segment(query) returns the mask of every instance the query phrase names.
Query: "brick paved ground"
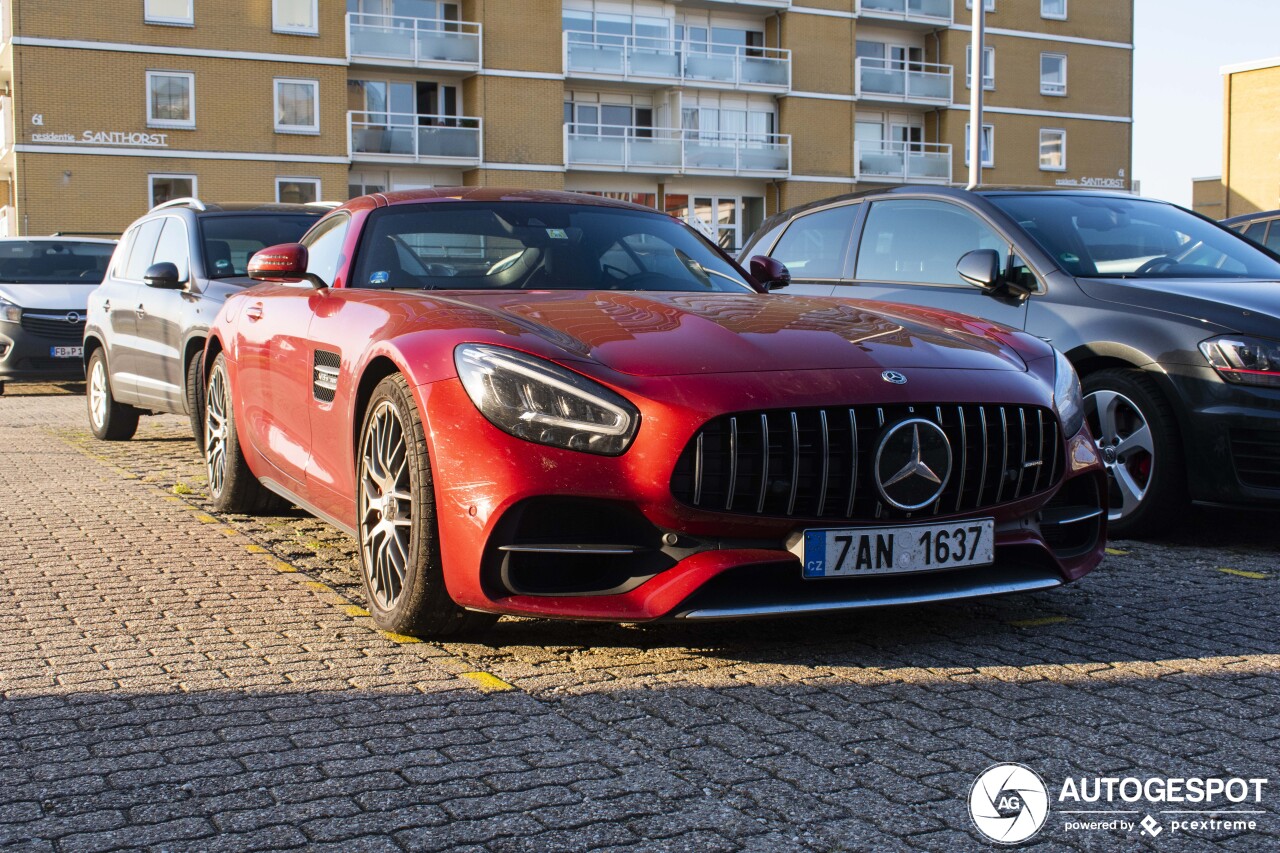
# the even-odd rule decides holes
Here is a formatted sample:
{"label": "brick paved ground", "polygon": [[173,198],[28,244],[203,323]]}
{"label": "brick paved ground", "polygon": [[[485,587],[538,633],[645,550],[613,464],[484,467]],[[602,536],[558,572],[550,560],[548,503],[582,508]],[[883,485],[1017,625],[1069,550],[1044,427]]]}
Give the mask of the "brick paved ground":
{"label": "brick paved ground", "polygon": [[[84,430],[83,400],[60,389],[9,387],[0,415],[0,849],[79,851],[139,847],[173,850],[404,849],[578,850],[618,847],[664,850],[986,850],[970,826],[965,801],[976,773],[999,760],[1028,763],[1055,788],[1065,776],[1280,776],[1280,573],[1275,564],[1280,537],[1272,518],[1196,517],[1169,544],[1119,543],[1103,568],[1074,588],[976,603],[742,626],[592,626],[504,618],[484,643],[407,643],[379,634],[362,614],[351,540],[304,515],[256,519],[208,515],[201,468],[181,418],[147,418],[133,443],[95,443]],[[1251,833],[1163,834],[1154,842],[1131,834],[1066,832],[1063,815],[1053,814],[1031,849],[1274,850],[1280,842],[1277,778]]]}

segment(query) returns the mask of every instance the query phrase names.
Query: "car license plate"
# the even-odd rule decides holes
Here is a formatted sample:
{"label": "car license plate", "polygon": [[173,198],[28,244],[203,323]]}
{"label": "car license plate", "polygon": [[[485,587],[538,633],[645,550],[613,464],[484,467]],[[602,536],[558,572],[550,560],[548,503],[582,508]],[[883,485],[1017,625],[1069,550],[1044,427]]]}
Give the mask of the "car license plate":
{"label": "car license plate", "polygon": [[51,357],[58,358],[82,358],[83,346],[51,346]]}
{"label": "car license plate", "polygon": [[988,518],[940,524],[881,527],[805,530],[802,540],[803,577],[808,578],[829,578],[931,571],[993,563],[994,521]]}

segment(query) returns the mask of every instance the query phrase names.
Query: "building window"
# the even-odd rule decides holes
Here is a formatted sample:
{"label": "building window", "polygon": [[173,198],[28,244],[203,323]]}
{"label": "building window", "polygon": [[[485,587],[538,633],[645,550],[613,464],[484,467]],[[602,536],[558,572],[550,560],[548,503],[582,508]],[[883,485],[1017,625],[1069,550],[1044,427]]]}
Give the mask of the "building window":
{"label": "building window", "polygon": [[[984,60],[983,65],[983,90],[995,90],[995,84],[994,69],[995,63],[994,48],[988,46],[983,49]],[[966,45],[966,88],[972,88],[972,45]]]}
{"label": "building window", "polygon": [[280,33],[295,34],[318,34],[318,21],[317,0],[273,0],[273,30]]}
{"label": "building window", "polygon": [[283,203],[305,204],[319,201],[321,182],[319,178],[294,177],[277,177],[276,182],[276,201]]}
{"label": "building window", "polygon": [[1060,54],[1042,53],[1040,60],[1040,91],[1042,95],[1063,96],[1067,95],[1067,56]]}
{"label": "building window", "polygon": [[[984,7],[986,12],[995,12],[995,0],[985,0]],[[973,0],[966,0],[966,9],[973,9]]]}
{"label": "building window", "polygon": [[197,179],[195,175],[172,174],[150,174],[149,179],[149,191],[150,203],[152,207],[161,203],[177,198],[197,197]]}
{"label": "building window", "polygon": [[285,133],[319,133],[318,111],[319,104],[318,81],[278,78],[275,81],[275,131]]}
{"label": "building window", "polygon": [[193,0],[144,0],[144,19],[146,23],[193,26]]}
{"label": "building window", "polygon": [[1067,0],[1041,0],[1041,17],[1046,19],[1063,20],[1067,20]]}
{"label": "building window", "polygon": [[146,75],[148,127],[191,128],[195,127],[194,82],[194,73],[185,72],[148,71]]}
{"label": "building window", "polygon": [[[989,124],[983,124],[981,137],[982,157],[981,166],[986,167],[994,167],[994,126]],[[965,165],[969,166],[971,149],[970,138],[970,124],[966,123],[965,128]]]}
{"label": "building window", "polygon": [[1043,171],[1066,171],[1066,131],[1062,129],[1041,129],[1039,136],[1039,168]]}

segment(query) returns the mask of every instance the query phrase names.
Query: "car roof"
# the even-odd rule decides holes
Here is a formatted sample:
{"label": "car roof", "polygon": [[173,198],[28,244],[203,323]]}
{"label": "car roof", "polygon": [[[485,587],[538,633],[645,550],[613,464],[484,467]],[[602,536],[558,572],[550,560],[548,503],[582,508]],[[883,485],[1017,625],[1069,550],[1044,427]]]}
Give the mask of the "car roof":
{"label": "car roof", "polygon": [[65,235],[16,236],[0,237],[0,242],[62,242],[113,244],[117,243],[117,239],[97,237],[82,237],[70,234]]}
{"label": "car roof", "polygon": [[1271,210],[1239,215],[1221,220],[1221,224],[1229,226],[1235,224],[1250,222],[1280,217],[1280,210]]}
{"label": "car roof", "polygon": [[429,202],[480,202],[555,203],[614,208],[656,213],[654,208],[605,197],[555,190],[537,190],[497,187],[439,187],[427,189],[416,189],[372,194],[352,199],[338,209],[351,210]]}
{"label": "car roof", "polygon": [[985,188],[972,191],[961,187],[908,184],[878,189],[866,190],[833,196],[793,207],[774,215],[770,220],[778,220],[791,217],[810,209],[863,199],[867,197],[904,194],[909,195],[930,195],[953,198],[987,197],[1028,194],[1056,195],[1078,197],[1082,196],[1146,200],[1161,203],[1168,203],[1153,199],[1146,199],[1126,192],[1091,189],[1070,189],[1027,186],[1023,187],[1014,186]]}
{"label": "car roof", "polygon": [[317,205],[271,202],[205,202],[205,211],[195,211],[198,215],[204,215],[224,213],[286,213],[312,215],[319,217],[329,212],[330,208],[325,206]]}

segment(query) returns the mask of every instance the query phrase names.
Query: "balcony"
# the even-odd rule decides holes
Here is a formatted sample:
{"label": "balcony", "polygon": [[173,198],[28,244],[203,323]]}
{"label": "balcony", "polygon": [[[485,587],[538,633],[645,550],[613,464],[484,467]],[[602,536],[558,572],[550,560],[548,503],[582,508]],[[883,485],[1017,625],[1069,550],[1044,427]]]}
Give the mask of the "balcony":
{"label": "balcony", "polygon": [[899,183],[950,183],[952,175],[951,166],[952,153],[950,144],[871,141],[859,141],[855,143],[856,167],[855,181]]}
{"label": "balcony", "polygon": [[678,85],[751,91],[786,93],[791,89],[791,63],[790,50],[738,45],[700,45],[664,39],[616,36],[569,31],[564,33],[564,68],[568,78],[618,81],[663,86]]}
{"label": "balcony", "polygon": [[753,177],[785,177],[791,173],[791,141],[789,135],[737,132],[715,132],[665,128],[643,128],[616,126],[573,126],[565,125],[566,166],[571,169],[594,171],[618,171],[671,175],[690,174]]}
{"label": "balcony", "polygon": [[439,72],[474,73],[482,64],[481,27],[479,23],[439,19],[430,19],[358,13],[347,13],[347,49],[349,62],[353,65],[365,65],[428,69]]}
{"label": "balcony", "polygon": [[680,4],[682,8],[691,9],[696,8],[717,11],[741,11],[739,7],[769,11],[784,11],[792,8],[792,0],[681,0]]}
{"label": "balcony", "polygon": [[482,119],[471,117],[390,113],[374,113],[353,111],[348,113],[350,156],[353,162],[432,165],[466,167],[478,166],[483,159]]}
{"label": "balcony", "polygon": [[953,21],[953,0],[859,0],[857,13],[860,18],[930,28],[950,25]]}
{"label": "balcony", "polygon": [[859,100],[938,106],[950,105],[952,98],[952,66],[927,63],[909,62],[866,57],[859,57],[856,66],[856,95]]}

